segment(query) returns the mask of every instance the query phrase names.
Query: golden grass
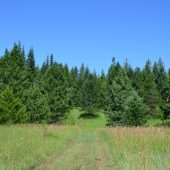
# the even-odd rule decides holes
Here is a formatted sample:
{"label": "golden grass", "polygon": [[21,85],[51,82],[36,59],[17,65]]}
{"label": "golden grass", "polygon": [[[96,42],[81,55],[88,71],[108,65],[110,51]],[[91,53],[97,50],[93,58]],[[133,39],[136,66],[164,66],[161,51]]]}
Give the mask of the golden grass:
{"label": "golden grass", "polygon": [[108,133],[108,142],[113,155],[113,159],[115,160],[115,164],[122,170],[169,170],[170,168],[170,129],[166,128],[144,128],[138,127],[134,128],[120,127],[116,127],[114,128],[108,128],[104,130],[104,131]]}

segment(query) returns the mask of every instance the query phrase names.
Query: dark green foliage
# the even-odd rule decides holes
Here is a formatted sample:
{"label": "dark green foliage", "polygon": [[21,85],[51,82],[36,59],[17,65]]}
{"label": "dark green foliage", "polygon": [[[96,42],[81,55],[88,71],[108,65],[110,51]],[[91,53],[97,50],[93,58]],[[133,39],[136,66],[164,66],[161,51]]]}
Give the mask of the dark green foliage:
{"label": "dark green foliage", "polygon": [[167,92],[167,77],[165,69],[161,58],[160,58],[158,62],[159,63],[155,63],[153,68],[153,72],[155,80],[156,83],[159,91],[163,99],[166,100]]}
{"label": "dark green foliage", "polygon": [[15,97],[11,89],[7,86],[4,91],[1,92],[0,97],[0,123],[23,123],[27,121],[28,117],[26,113],[25,112],[25,107],[21,102],[19,99],[20,98]]}
{"label": "dark green foliage", "polygon": [[144,99],[144,101],[149,108],[149,110],[148,114],[151,116],[155,116],[159,115],[159,109],[161,100],[159,91],[158,91],[156,83],[155,83],[151,68],[151,62],[148,60],[145,66],[145,69],[143,71],[143,80],[141,84],[142,84],[142,87],[139,93]]}
{"label": "dark green foliage", "polygon": [[31,123],[43,123],[47,122],[46,123],[50,122],[50,118],[51,114],[49,104],[48,106],[48,101],[45,95],[42,94],[38,86],[36,85],[34,85],[34,86],[25,91],[23,97],[24,103],[26,106],[26,111],[28,115],[30,124]]}
{"label": "dark green foliage", "polygon": [[69,81],[70,85],[70,90],[69,88],[70,92],[70,97],[69,97],[71,102],[70,105],[73,106],[78,107],[80,102],[80,93],[79,95],[80,88],[78,83],[79,81],[79,76],[78,69],[79,68],[76,67],[72,68],[70,74],[71,74],[70,77],[70,83]]}
{"label": "dark green foliage", "polygon": [[89,75],[86,79],[82,87],[81,93],[82,91],[82,96],[81,101],[82,105],[81,105],[82,107],[85,111],[87,115],[95,115],[96,111],[97,111],[97,107],[98,101],[99,92],[97,84],[97,80],[93,75]]}
{"label": "dark green foliage", "polygon": [[33,84],[36,82],[36,70],[35,61],[34,54],[34,50],[31,48],[28,55],[27,63],[28,77],[30,83]]}
{"label": "dark green foliage", "polygon": [[101,76],[97,79],[98,91],[98,95],[99,93],[98,98],[98,108],[100,109],[107,110],[109,98],[107,94],[108,92],[108,86],[106,77],[103,71],[102,70]]}
{"label": "dark green foliage", "polygon": [[13,48],[10,52],[7,50],[6,49],[5,54],[1,60],[0,67],[1,65],[0,73],[0,77],[2,89],[3,89],[8,85],[11,87],[14,93],[17,97],[21,97],[24,89],[27,85],[26,63],[25,59],[24,52],[21,48],[20,44],[14,44]]}
{"label": "dark green foliage", "polygon": [[126,72],[122,70],[123,71],[120,71],[116,78],[113,80],[112,84],[109,89],[110,100],[109,105],[109,125],[133,125],[138,126],[136,125],[141,125],[145,122],[146,116],[147,107],[144,104],[142,100],[134,90],[131,85],[130,81],[127,76]]}
{"label": "dark green foliage", "polygon": [[42,65],[40,72],[41,72],[41,77],[43,77],[48,69],[46,64],[45,61]]}
{"label": "dark green foliage", "polygon": [[109,102],[109,122],[110,125],[124,125],[124,120],[125,106],[126,101],[129,96],[131,92],[131,88],[129,80],[127,77],[126,73],[123,71],[121,71],[112,82],[112,84],[109,88],[109,92],[108,93],[110,99]]}
{"label": "dark green foliage", "polygon": [[107,74],[108,80],[108,84],[110,84],[111,85],[113,80],[115,79],[121,69],[121,67],[118,61],[117,64],[115,58],[113,58],[112,61],[112,63],[109,69],[108,70],[108,76]]}
{"label": "dark green foliage", "polygon": [[[129,79],[131,79],[132,85],[134,88],[138,93],[139,95],[142,91],[143,85],[143,74],[140,68],[137,67],[134,71],[133,76]],[[141,95],[142,97],[142,94]]]}
{"label": "dark green foliage", "polygon": [[48,71],[43,79],[43,83],[44,93],[47,97],[48,98],[48,102],[51,112],[51,122],[57,122],[64,118],[67,110],[68,110],[68,105],[67,90],[68,84],[65,70],[62,65],[59,65],[55,63],[53,65]]}
{"label": "dark green foliage", "polygon": [[147,117],[147,113],[148,109],[146,105],[144,104],[142,100],[137,94],[134,90],[132,95],[131,93],[131,96],[130,96],[125,104],[126,105],[125,110],[125,114],[124,121],[125,125],[131,126],[135,126],[144,125],[142,124],[146,123]]}
{"label": "dark green foliage", "polygon": [[168,127],[169,129],[170,125],[170,119],[168,120],[164,120],[161,122],[156,124],[155,126],[158,127]]}
{"label": "dark green foliage", "polygon": [[165,120],[169,118],[170,114],[170,103],[168,102],[162,104],[163,115],[163,119],[165,119]]}
{"label": "dark green foliage", "polygon": [[[122,67],[113,57],[112,63],[108,70],[108,74],[105,75],[103,71],[99,76],[94,69],[93,73],[83,63],[80,68],[74,67],[70,70],[67,64],[63,65],[56,62],[54,60],[53,54],[50,55],[40,68],[36,67],[34,53],[34,49],[29,50],[27,61],[25,58],[25,52],[20,43],[15,43],[13,47],[9,52],[6,48],[4,55],[0,59],[0,82],[1,98],[0,102],[1,110],[2,111],[0,117],[1,123],[5,123],[9,122],[13,123],[28,122],[35,122],[39,123],[43,122],[52,123],[58,123],[68,115],[68,111],[74,107],[83,107],[86,116],[88,114],[94,116],[98,110],[103,110],[108,113],[109,123],[111,125],[124,125],[133,126],[142,125],[148,117],[162,117],[165,119],[169,119],[170,111],[170,71],[167,72],[161,59],[152,66],[151,62],[148,60],[144,68],[144,69],[137,68],[133,69],[126,60],[124,67]],[[9,104],[7,103],[13,101]]]}
{"label": "dark green foliage", "polygon": [[134,70],[132,68],[129,64],[127,58],[124,65],[124,69],[127,74],[128,77],[131,81],[133,78],[134,74]]}
{"label": "dark green foliage", "polygon": [[50,59],[50,68],[54,63],[54,58],[53,54],[51,54]]}

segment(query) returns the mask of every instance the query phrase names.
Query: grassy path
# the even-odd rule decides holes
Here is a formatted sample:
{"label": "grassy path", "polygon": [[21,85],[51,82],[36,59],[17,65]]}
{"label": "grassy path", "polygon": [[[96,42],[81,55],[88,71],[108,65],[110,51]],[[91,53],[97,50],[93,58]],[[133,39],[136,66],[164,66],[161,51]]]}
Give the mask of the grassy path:
{"label": "grassy path", "polygon": [[106,144],[105,140],[100,137],[100,132],[99,130],[91,131],[86,131],[82,130],[79,135],[69,147],[67,146],[59,153],[57,153],[50,158],[39,166],[36,170],[44,170],[48,169],[55,170],[61,169],[62,170],[104,170],[102,169],[110,170],[108,169],[113,170],[114,168],[112,161],[112,156],[109,151],[108,145]]}
{"label": "grassy path", "polygon": [[110,152],[107,144],[104,138],[103,139],[101,134],[100,136],[101,130],[98,128],[104,126],[104,119],[105,119],[102,114],[99,118],[93,120],[93,119],[80,120],[78,125],[81,129],[80,133],[79,134],[75,140],[70,144],[65,146],[66,147],[62,149],[62,151],[57,153],[50,158],[48,159],[39,166],[36,170],[47,170],[45,169],[52,170],[113,170],[115,169],[112,160],[113,162],[112,156]]}
{"label": "grassy path", "polygon": [[[0,126],[0,170],[113,170],[117,169],[124,170],[170,170],[170,128],[165,128],[127,127],[105,127],[106,121],[105,115],[99,112],[97,117],[90,119],[80,117],[80,112],[75,109],[69,114],[69,118],[64,122],[64,126],[50,125],[13,125],[9,126],[5,125]],[[69,126],[74,125],[76,126]]]}

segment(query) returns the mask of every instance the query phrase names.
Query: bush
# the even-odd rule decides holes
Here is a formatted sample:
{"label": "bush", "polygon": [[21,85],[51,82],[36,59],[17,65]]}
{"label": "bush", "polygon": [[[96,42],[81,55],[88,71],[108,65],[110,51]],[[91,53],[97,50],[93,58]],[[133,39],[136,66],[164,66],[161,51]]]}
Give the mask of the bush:
{"label": "bush", "polygon": [[163,126],[166,127],[170,127],[170,120],[165,120],[155,125],[157,127]]}

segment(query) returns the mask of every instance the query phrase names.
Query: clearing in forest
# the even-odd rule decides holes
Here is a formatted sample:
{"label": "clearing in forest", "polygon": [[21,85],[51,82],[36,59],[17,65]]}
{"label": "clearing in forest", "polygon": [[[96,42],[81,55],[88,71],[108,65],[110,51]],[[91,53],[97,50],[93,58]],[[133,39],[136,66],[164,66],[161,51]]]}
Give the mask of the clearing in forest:
{"label": "clearing in forest", "polygon": [[90,118],[80,117],[80,111],[74,108],[69,115],[68,120],[64,121],[65,126],[47,125],[30,125],[0,126],[0,169],[3,170],[75,170],[134,170],[169,170],[170,166],[169,162],[170,158],[170,130],[167,128],[158,128],[132,127],[134,128],[120,127],[106,128],[106,118],[104,114],[99,112],[95,118]]}

